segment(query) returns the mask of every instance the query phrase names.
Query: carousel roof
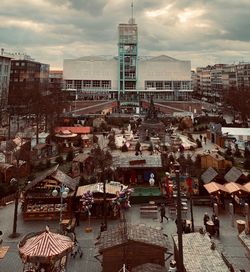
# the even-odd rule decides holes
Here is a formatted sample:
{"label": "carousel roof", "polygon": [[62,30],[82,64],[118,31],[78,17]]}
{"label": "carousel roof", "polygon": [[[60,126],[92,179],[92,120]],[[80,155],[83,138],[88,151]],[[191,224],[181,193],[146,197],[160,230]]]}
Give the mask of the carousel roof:
{"label": "carousel roof", "polygon": [[62,130],[60,131],[56,134],[55,135],[56,137],[65,138],[72,138],[77,136],[77,134],[72,132],[73,131],[67,130]]}
{"label": "carousel roof", "polygon": [[51,176],[52,177],[56,180],[68,187],[72,190],[75,190],[77,186],[79,181],[73,179],[64,173],[60,170],[58,168],[59,165],[56,165],[40,174],[25,187],[25,191],[27,191],[35,186],[42,181]]}
{"label": "carousel roof", "polygon": [[84,126],[78,126],[76,127],[57,127],[54,129],[55,133],[60,133],[60,131],[64,131],[67,130],[71,132],[71,133],[80,134],[89,134],[91,131],[91,127],[86,126],[82,127]]}
{"label": "carousel roof", "polygon": [[101,235],[99,245],[99,252],[111,248],[122,245],[131,241],[138,242],[162,248],[167,248],[167,241],[161,230],[145,226],[139,225],[125,224],[121,224],[110,228],[106,231],[102,232]]}
{"label": "carousel roof", "polygon": [[47,263],[51,261],[51,260],[55,260],[59,259],[64,256],[71,251],[74,244],[74,242],[67,236],[52,232],[51,233],[47,226],[45,231],[38,233],[33,233],[26,236],[21,240],[18,246],[20,256],[24,262],[36,262]]}

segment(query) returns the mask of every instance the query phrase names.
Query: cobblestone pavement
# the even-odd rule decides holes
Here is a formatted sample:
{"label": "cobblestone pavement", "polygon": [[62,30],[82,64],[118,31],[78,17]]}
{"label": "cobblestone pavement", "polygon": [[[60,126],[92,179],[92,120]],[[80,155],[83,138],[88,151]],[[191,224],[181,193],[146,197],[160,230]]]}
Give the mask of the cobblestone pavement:
{"label": "cobblestone pavement", "polygon": [[[17,229],[22,235],[16,239],[10,239],[8,236],[12,231],[14,203],[0,209],[0,228],[3,232],[3,245],[11,246],[4,259],[0,260],[0,272],[22,272],[22,264],[18,254],[17,245],[22,236],[30,232],[43,230],[46,225],[48,225],[52,228],[58,228],[58,222],[54,221],[44,221],[24,222],[20,214],[18,216],[18,222]],[[237,226],[231,227],[231,220],[227,212],[223,211],[219,216],[221,224],[219,238],[213,238],[216,244],[217,249],[224,254],[227,258],[234,266],[240,272],[240,269],[245,269],[246,272],[250,272],[250,257],[246,249],[241,243],[238,238]],[[80,226],[76,228],[76,234],[84,253],[82,260],[78,257],[69,260],[67,271],[74,272],[101,272],[101,265],[98,260],[94,257],[97,253],[94,243],[97,236],[98,236],[101,220],[92,220],[90,225],[94,228],[92,233],[84,233],[86,222],[81,221]],[[169,236],[169,251],[172,251],[172,242],[171,235],[176,233],[176,226],[174,220],[176,218],[170,218],[162,223],[160,223],[160,219],[140,218],[139,205],[134,205],[126,213],[127,222],[135,224],[144,224],[153,227],[162,228],[163,232]],[[202,206],[193,206],[194,216],[194,222],[196,227],[203,226],[203,216],[205,212],[212,214],[212,210],[210,207]],[[108,222],[108,226],[118,224],[118,221],[113,220]],[[237,215],[235,219],[244,219]],[[190,218],[189,213],[186,217]]]}

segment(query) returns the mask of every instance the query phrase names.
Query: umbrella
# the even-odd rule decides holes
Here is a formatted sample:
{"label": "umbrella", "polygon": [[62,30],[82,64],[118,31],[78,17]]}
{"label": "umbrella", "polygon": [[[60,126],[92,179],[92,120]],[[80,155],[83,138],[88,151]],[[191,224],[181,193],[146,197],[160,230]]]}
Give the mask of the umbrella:
{"label": "umbrella", "polygon": [[226,187],[225,186],[215,182],[211,182],[209,183],[204,185],[204,186],[210,195],[211,194],[219,191],[223,191],[228,193],[228,191]]}
{"label": "umbrella", "polygon": [[72,250],[74,243],[69,237],[55,233],[51,232],[47,226],[45,231],[37,233],[32,233],[25,236],[18,244],[19,252],[21,258],[24,262],[37,263],[35,262],[44,263],[49,263],[54,262],[60,259],[68,254]]}

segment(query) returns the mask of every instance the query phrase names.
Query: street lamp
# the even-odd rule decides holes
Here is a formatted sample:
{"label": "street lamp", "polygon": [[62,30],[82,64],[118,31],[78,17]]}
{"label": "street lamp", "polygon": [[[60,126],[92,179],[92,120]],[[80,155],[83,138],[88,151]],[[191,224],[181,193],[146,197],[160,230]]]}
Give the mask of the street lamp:
{"label": "street lamp", "polygon": [[18,179],[14,178],[13,177],[10,181],[11,184],[16,186],[15,199],[14,213],[13,226],[13,230],[11,234],[8,236],[11,238],[16,238],[20,236],[20,235],[21,234],[16,232],[17,228],[17,217],[18,209],[19,193],[19,184]]}
{"label": "street lamp", "polygon": [[175,163],[173,166],[176,179],[177,195],[177,224],[178,242],[178,269],[179,267],[178,271],[182,272],[184,271],[183,262],[183,248],[182,235],[183,231],[182,226],[181,207],[181,202],[180,185],[180,181],[179,177],[180,171],[180,165],[179,163]]}
{"label": "street lamp", "polygon": [[60,192],[60,220],[59,218],[60,230],[61,228],[62,217],[63,203],[63,199],[66,199],[68,197],[69,189],[69,188],[63,185],[61,185],[60,188],[59,193],[57,189],[54,189],[52,192],[52,196],[56,197]]}

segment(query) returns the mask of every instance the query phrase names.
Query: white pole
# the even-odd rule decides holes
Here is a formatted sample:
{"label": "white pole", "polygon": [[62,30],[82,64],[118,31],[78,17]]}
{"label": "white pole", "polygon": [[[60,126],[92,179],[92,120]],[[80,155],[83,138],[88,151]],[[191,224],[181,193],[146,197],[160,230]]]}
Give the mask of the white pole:
{"label": "white pole", "polygon": [[229,203],[229,211],[231,218],[231,226],[234,227],[234,210],[233,203]]}

